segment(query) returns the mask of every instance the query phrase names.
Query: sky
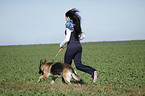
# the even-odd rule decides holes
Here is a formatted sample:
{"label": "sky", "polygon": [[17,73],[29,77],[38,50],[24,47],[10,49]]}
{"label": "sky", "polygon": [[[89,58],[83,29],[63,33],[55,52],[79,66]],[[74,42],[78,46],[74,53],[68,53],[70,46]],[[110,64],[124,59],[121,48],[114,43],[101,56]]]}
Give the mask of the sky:
{"label": "sky", "polygon": [[65,13],[69,10],[73,8],[75,8],[79,9],[80,13],[79,14],[81,17],[81,23],[82,29],[86,36],[86,38],[81,42],[92,42],[105,41],[140,40],[145,40],[145,0],[0,0],[0,46],[4,45],[39,44],[45,44],[60,43],[64,40],[65,36],[64,32],[65,30]]}

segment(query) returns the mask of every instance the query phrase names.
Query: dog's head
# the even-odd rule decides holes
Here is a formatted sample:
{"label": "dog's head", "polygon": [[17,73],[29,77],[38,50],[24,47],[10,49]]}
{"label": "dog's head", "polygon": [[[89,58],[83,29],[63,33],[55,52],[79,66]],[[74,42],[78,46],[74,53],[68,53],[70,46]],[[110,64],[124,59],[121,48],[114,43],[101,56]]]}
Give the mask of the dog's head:
{"label": "dog's head", "polygon": [[42,66],[46,61],[46,58],[44,62],[43,61],[41,58],[40,63],[39,70],[39,74],[43,75],[44,74],[41,68]]}

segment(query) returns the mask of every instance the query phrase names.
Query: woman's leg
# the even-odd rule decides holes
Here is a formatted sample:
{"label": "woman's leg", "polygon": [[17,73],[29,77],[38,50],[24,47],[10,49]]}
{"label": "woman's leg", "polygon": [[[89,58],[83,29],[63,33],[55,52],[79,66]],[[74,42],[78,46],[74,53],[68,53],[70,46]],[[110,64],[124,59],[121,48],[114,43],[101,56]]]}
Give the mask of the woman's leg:
{"label": "woman's leg", "polygon": [[95,69],[89,66],[83,65],[81,61],[82,49],[83,48],[80,48],[74,57],[74,59],[75,65],[77,69],[85,72],[88,73],[93,76],[94,74]]}
{"label": "woman's leg", "polygon": [[65,53],[64,59],[64,63],[70,64],[71,65],[73,57],[73,54],[69,48],[68,47]]}
{"label": "woman's leg", "polygon": [[[71,65],[72,64],[72,60],[74,56],[72,55],[74,55],[71,49],[72,48],[67,48],[65,54],[64,59],[64,63],[70,64]],[[62,78],[62,82],[65,83],[65,81],[63,77]]]}

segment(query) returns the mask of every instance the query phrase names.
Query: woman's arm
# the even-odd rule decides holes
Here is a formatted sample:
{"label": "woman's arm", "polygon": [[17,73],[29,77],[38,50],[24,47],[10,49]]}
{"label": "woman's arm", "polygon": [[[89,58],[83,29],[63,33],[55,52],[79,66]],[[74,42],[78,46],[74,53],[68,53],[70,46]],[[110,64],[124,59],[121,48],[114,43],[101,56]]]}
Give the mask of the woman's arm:
{"label": "woman's arm", "polygon": [[70,31],[67,27],[66,29],[66,36],[64,40],[60,45],[60,48],[64,46],[67,42],[69,42],[71,34],[71,29]]}
{"label": "woman's arm", "polygon": [[80,40],[83,40],[85,37],[84,33],[82,32],[80,35]]}

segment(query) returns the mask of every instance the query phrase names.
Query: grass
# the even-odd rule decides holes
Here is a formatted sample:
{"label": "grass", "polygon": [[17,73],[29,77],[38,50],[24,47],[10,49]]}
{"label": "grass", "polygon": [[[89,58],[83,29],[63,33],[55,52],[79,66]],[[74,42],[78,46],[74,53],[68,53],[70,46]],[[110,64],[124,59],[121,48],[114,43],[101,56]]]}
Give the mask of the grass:
{"label": "grass", "polygon": [[[0,96],[8,95],[12,96],[29,95],[33,95],[37,96],[43,95],[50,96],[54,95],[54,96],[58,95],[63,96],[72,96],[76,95],[80,96],[97,95],[137,95],[135,96],[141,95],[145,95],[145,53],[145,40],[141,40],[139,41],[126,41],[104,42],[91,42],[82,44],[83,48],[82,60],[83,64],[89,65],[93,67],[97,70],[98,74],[98,79],[95,85],[92,83],[92,79],[90,75],[80,71],[75,68],[74,64],[72,64],[73,68],[77,71],[78,75],[84,80],[85,84],[81,85],[75,84],[70,85],[66,85],[61,83],[61,78],[57,79],[54,85],[50,84],[52,78],[43,79],[41,83],[37,84],[37,81],[39,77],[38,71],[39,63],[40,59],[47,59],[47,61],[51,61],[57,53],[59,49],[59,45],[57,44],[34,45],[30,45],[8,46],[0,46],[0,69],[1,67],[0,74]],[[63,62],[63,58],[65,51],[64,49],[58,56],[55,61]],[[76,82],[73,79],[72,82]]]}

